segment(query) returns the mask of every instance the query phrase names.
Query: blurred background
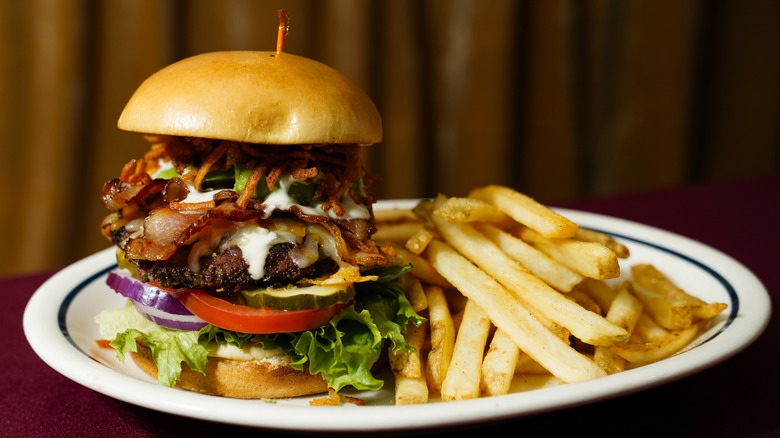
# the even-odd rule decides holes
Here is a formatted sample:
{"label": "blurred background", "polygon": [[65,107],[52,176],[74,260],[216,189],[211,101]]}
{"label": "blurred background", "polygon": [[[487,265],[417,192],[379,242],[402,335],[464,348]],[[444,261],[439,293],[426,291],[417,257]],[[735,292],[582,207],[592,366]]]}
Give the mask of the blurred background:
{"label": "blurred background", "polygon": [[116,121],[130,95],[147,76],[178,59],[204,52],[222,50],[276,50],[277,9],[286,8],[291,20],[285,51],[317,59],[338,69],[361,85],[376,103],[384,119],[384,142],[366,149],[366,168],[384,177],[374,190],[383,199],[466,194],[471,187],[491,183],[510,185],[548,204],[776,173],[780,168],[780,2],[769,0],[424,0],[340,0],[300,1],[222,0],[0,0],[0,237],[0,276],[56,269],[109,245],[98,230],[106,211],[99,200],[103,182],[116,177],[123,164],[148,149],[141,135],[117,130]]}

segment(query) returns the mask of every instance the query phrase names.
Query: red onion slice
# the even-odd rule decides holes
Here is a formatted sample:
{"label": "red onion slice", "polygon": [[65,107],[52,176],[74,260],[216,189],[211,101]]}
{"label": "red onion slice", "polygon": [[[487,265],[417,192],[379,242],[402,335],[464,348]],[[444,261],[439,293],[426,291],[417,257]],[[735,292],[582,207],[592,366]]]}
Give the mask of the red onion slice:
{"label": "red onion slice", "polygon": [[143,305],[133,299],[132,303],[137,310],[147,319],[161,326],[173,329],[185,331],[197,331],[209,324],[193,314],[187,315],[179,315],[167,313],[153,307]]}
{"label": "red onion slice", "polygon": [[147,306],[157,308],[167,313],[186,315],[192,314],[181,303],[178,299],[174,297],[165,290],[150,284],[142,282],[134,278],[124,271],[118,270],[110,271],[106,281],[107,285],[121,295]]}
{"label": "red onion slice", "polygon": [[165,290],[150,284],[142,282],[134,278],[124,271],[120,270],[112,270],[108,275],[106,282],[108,286],[121,295],[131,299],[133,304],[144,317],[157,324],[168,328],[191,331],[198,330],[207,325],[205,321],[194,315],[182,305],[180,301]]}

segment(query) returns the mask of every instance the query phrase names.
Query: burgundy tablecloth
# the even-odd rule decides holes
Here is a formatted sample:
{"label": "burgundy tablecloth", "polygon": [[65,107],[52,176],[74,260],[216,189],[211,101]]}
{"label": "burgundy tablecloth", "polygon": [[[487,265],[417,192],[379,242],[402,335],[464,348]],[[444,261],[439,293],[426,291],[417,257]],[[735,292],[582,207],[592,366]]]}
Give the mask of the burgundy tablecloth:
{"label": "burgundy tablecloth", "polygon": [[[773,318],[762,336],[745,351],[721,364],[685,379],[629,396],[536,416],[515,419],[508,423],[479,425],[469,429],[480,434],[510,432],[527,436],[573,434],[575,429],[582,436],[780,436],[780,379],[778,373],[777,351],[780,341],[777,318]],[[0,280],[3,304],[0,308],[0,334],[2,341],[0,352],[0,436],[48,437],[87,436],[203,436],[209,433],[268,436],[276,433],[183,418],[121,402],[76,384],[51,369],[36,356],[25,340],[22,328],[22,314],[29,297],[49,274]],[[627,196],[573,202],[564,206],[624,218],[666,229],[700,241],[731,255],[755,273],[769,290],[775,309],[780,298],[780,230],[780,175]]]}

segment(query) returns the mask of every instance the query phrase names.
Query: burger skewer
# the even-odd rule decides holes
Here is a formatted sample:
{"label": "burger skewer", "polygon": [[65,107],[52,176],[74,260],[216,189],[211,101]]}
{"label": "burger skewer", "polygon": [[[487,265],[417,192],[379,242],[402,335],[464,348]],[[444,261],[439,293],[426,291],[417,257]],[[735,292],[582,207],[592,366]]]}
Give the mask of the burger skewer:
{"label": "burger skewer", "polygon": [[277,46],[276,51],[277,55],[282,53],[284,48],[285,39],[288,33],[289,29],[289,16],[284,10],[280,9],[277,11],[279,22],[277,38]]}

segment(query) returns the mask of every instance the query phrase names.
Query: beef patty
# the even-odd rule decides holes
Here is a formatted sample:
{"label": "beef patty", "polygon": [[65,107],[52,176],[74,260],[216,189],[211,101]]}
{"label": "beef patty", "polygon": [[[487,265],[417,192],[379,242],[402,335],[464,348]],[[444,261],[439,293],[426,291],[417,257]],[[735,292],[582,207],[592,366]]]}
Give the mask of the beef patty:
{"label": "beef patty", "polygon": [[166,260],[157,261],[139,260],[130,260],[138,269],[140,281],[153,282],[165,287],[176,288],[183,287],[229,293],[245,290],[272,287],[276,288],[285,286],[306,278],[316,278],[334,273],[339,269],[337,263],[330,259],[321,259],[308,267],[298,268],[289,252],[296,246],[290,243],[280,243],[270,248],[266,261],[264,277],[258,280],[253,279],[248,271],[248,265],[244,259],[240,247],[232,246],[217,254],[207,256],[200,258],[200,272],[193,272],[187,262],[191,246],[180,247],[173,256]]}

